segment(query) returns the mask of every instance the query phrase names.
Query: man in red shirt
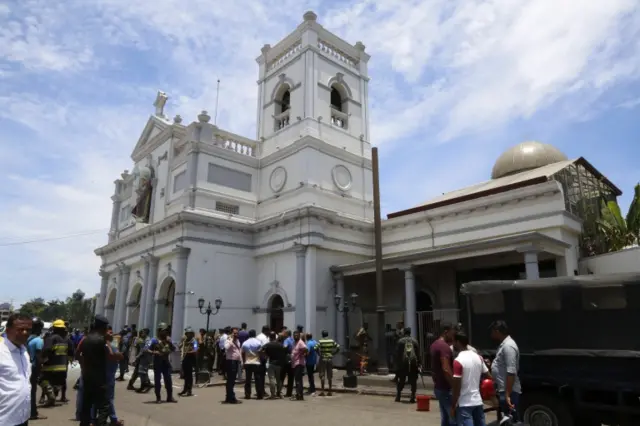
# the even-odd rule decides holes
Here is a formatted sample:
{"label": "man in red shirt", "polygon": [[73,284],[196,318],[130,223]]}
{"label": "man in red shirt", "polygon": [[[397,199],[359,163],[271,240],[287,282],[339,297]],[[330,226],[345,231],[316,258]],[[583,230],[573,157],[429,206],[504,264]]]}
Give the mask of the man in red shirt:
{"label": "man in red shirt", "polygon": [[452,396],[451,392],[453,379],[452,368],[452,362],[453,364],[451,345],[455,331],[455,327],[451,324],[446,323],[441,325],[441,333],[439,338],[430,346],[430,353],[432,369],[432,376],[434,384],[434,393],[439,403],[441,418],[441,426],[449,426],[456,425],[455,418],[451,418]]}

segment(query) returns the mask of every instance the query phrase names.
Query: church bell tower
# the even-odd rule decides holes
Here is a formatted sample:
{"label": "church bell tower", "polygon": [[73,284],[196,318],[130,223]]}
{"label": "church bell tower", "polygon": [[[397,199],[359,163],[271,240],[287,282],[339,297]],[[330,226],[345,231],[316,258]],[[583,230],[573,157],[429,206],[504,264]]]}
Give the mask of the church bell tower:
{"label": "church bell tower", "polygon": [[263,142],[262,154],[267,155],[287,146],[304,136],[309,135],[354,154],[370,159],[368,92],[368,61],[370,57],[365,51],[365,46],[360,42],[352,45],[326,30],[317,21],[317,15],[310,11],[304,14],[303,21],[294,31],[273,47],[266,43],[262,49],[262,53],[257,59],[259,66],[258,95],[257,138]]}

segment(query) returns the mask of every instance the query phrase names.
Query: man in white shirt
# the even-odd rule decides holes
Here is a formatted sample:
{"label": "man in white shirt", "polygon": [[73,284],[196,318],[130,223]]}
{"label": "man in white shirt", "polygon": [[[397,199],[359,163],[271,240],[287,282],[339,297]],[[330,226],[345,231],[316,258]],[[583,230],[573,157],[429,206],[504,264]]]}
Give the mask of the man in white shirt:
{"label": "man in white shirt", "polygon": [[485,426],[485,419],[483,407],[483,401],[480,392],[480,383],[483,375],[490,376],[489,371],[481,356],[473,351],[469,350],[468,343],[468,338],[463,332],[456,332],[454,339],[454,345],[459,352],[459,354],[453,363],[453,390],[451,414],[451,418],[456,418],[458,426]]}
{"label": "man in white shirt", "polygon": [[32,319],[26,315],[14,314],[8,318],[6,326],[6,336],[0,339],[0,379],[0,425],[7,426],[26,426],[30,417],[31,409],[31,386],[30,382],[31,370],[31,362],[26,345],[32,326]]}
{"label": "man in white shirt", "polygon": [[219,353],[220,374],[226,379],[226,365],[225,344],[228,339],[231,328],[227,327],[223,329],[218,341]]}
{"label": "man in white shirt", "polygon": [[243,343],[241,347],[243,362],[246,371],[245,390],[245,399],[251,399],[251,383],[253,378],[255,382],[256,394],[258,400],[264,399],[264,377],[260,374],[261,360],[261,356],[260,351],[263,345],[259,339],[257,339],[255,330],[250,330],[248,333],[248,339]]}
{"label": "man in white shirt", "polygon": [[263,345],[269,342],[269,338],[268,336],[270,333],[271,329],[266,325],[262,327],[262,332],[255,337],[261,342],[262,346]]}

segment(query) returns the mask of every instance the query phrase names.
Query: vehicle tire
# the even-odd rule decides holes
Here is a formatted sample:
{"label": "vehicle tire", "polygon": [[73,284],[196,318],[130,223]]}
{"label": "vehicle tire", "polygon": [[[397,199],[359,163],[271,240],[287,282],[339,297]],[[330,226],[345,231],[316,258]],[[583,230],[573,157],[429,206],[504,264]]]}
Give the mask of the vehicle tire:
{"label": "vehicle tire", "polygon": [[575,424],[571,412],[559,395],[553,395],[549,393],[533,393],[529,394],[523,393],[521,399],[519,411],[520,411],[525,424],[531,426],[574,426]]}

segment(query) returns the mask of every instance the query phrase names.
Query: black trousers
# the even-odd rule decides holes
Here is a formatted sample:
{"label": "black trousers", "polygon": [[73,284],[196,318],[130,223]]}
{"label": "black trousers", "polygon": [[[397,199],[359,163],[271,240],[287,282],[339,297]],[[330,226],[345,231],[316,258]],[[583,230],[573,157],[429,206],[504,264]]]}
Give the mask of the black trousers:
{"label": "black trousers", "polygon": [[291,364],[287,363],[282,367],[281,372],[281,381],[284,387],[285,379],[287,379],[286,386],[286,392],[285,396],[291,397],[293,393],[293,385],[294,381],[293,370]]}
{"label": "black trousers", "polygon": [[261,399],[264,398],[264,375],[262,374],[262,370],[261,365],[246,364],[245,367],[246,374],[244,387],[245,397],[250,398],[251,394],[251,387],[252,379],[254,380],[257,398]]}
{"label": "black trousers", "polygon": [[225,360],[225,368],[227,376],[226,387],[226,395],[225,402],[232,402],[237,400],[235,395],[234,388],[238,374],[238,370],[240,366],[240,362],[232,360]]}
{"label": "black trousers", "polygon": [[37,403],[37,395],[38,383],[40,372],[39,374],[39,369],[37,366],[33,368],[32,373],[30,378],[31,390],[31,412],[30,417],[34,418],[38,416]]}
{"label": "black trousers", "polygon": [[397,382],[397,397],[400,397],[402,391],[407,381],[410,386],[411,392],[412,397],[415,397],[416,392],[417,388],[418,370],[417,368],[413,368],[401,367],[397,372],[398,381]]}
{"label": "black trousers", "polygon": [[309,393],[314,393],[316,392],[315,381],[314,370],[315,372],[315,365],[313,364],[310,364],[306,365],[306,371],[309,384]]}
{"label": "black trousers", "polygon": [[182,361],[182,367],[184,379],[184,384],[183,393],[191,392],[193,388],[194,374],[194,370],[196,366],[196,354],[187,354]]}
{"label": "black trousers", "polygon": [[296,389],[296,397],[299,398],[303,398],[303,378],[306,370],[305,365],[299,365],[294,368],[294,372]]}
{"label": "black trousers", "polygon": [[[89,426],[92,424],[95,426],[106,426],[109,416],[109,404],[107,384],[99,384],[91,383],[88,381],[83,381],[82,392],[82,406],[81,411],[80,426]],[[95,406],[95,421],[92,423],[91,414],[91,410],[92,406]]]}

